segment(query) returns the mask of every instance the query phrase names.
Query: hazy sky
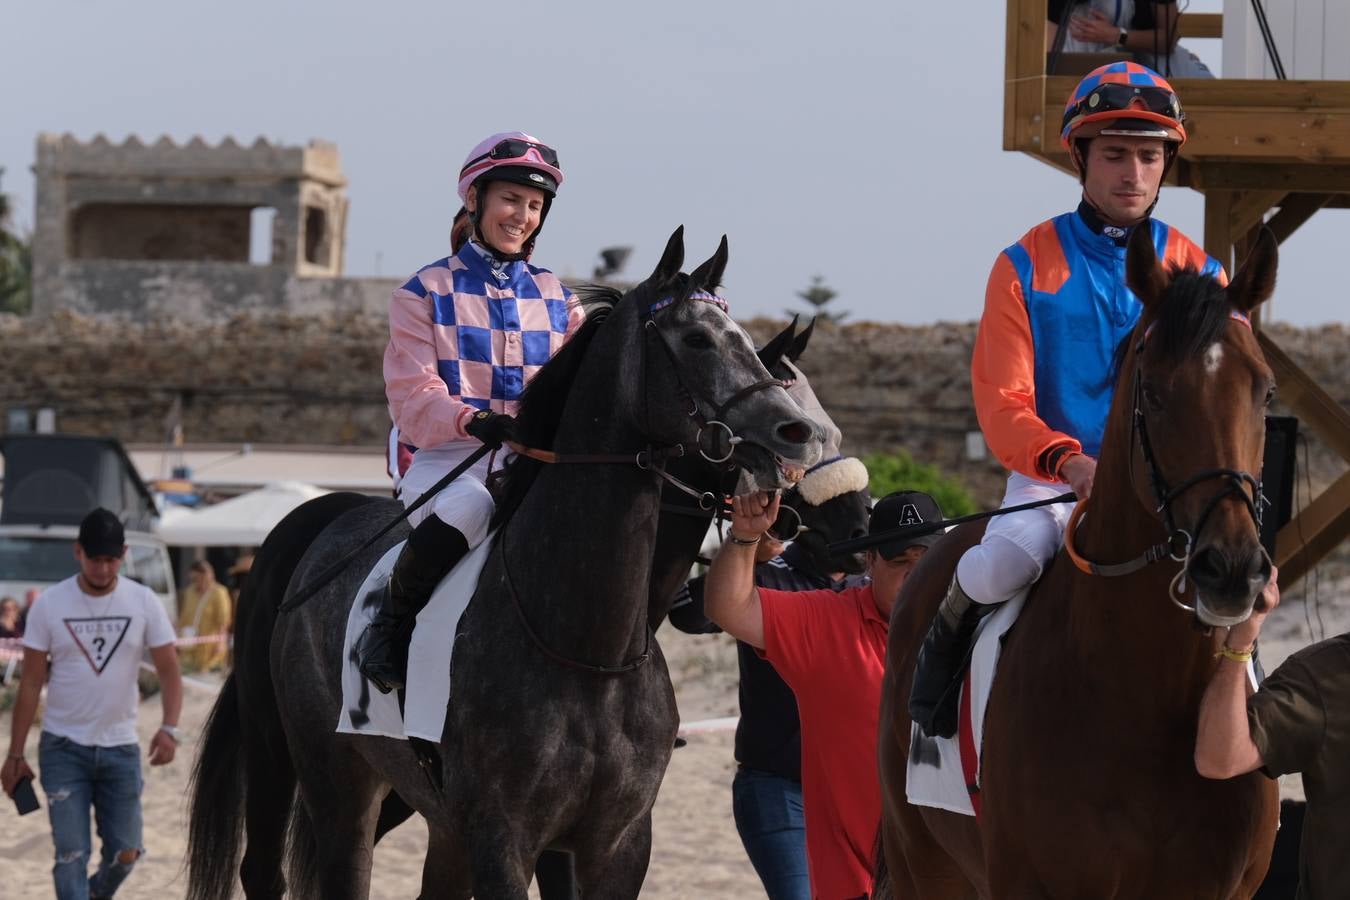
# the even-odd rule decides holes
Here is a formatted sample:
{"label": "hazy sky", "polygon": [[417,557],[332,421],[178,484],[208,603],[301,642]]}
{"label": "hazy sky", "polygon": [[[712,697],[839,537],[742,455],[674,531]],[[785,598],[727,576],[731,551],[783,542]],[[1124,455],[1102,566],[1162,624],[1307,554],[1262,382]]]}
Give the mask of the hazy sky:
{"label": "hazy sky", "polygon": [[[110,137],[253,140],[258,135],[293,144],[320,137],[338,143],[350,188],[346,274],[401,276],[445,254],[457,172],[469,148],[488,133],[520,127],[558,148],[567,178],[536,251],[536,262],[566,275],[589,275],[599,247],[627,244],[636,248],[625,275],[649,272],[673,226],[685,223],[690,259],[702,260],[728,232],[732,252],[725,291],[736,315],[779,314],[817,273],[841,294],[834,305],[858,318],[914,323],[977,318],[994,255],[1037,222],[1077,204],[1077,183],[1031,158],[1001,151],[1005,13],[1001,5],[875,2],[812,3],[686,0],[676,3],[345,2],[141,0],[131,4],[45,0],[0,5],[1,165],[22,226],[32,224],[34,140],[40,130]],[[1284,246],[1275,317],[1302,325],[1343,318],[1346,211],[1321,212]],[[1158,216],[1202,239],[1202,203],[1194,191],[1167,189]],[[1192,44],[1213,69],[1221,62],[1217,41]],[[1191,10],[1218,11],[1221,0],[1194,0]]]}

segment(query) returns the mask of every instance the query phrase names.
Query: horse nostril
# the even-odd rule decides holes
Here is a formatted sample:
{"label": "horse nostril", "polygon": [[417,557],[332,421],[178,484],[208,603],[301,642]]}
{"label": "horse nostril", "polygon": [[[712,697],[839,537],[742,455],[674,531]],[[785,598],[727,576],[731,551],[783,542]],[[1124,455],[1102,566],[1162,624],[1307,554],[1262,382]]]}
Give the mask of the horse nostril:
{"label": "horse nostril", "polygon": [[1209,586],[1215,586],[1225,581],[1225,569],[1223,555],[1217,550],[1213,548],[1206,548],[1192,556],[1190,564],[1191,577],[1199,584]]}
{"label": "horse nostril", "polygon": [[786,442],[794,444],[805,444],[811,439],[812,429],[808,424],[798,421],[781,424],[777,429],[778,436]]}
{"label": "horse nostril", "polygon": [[1247,569],[1249,580],[1255,580],[1268,581],[1270,577],[1272,564],[1268,555],[1262,551],[1250,555]]}

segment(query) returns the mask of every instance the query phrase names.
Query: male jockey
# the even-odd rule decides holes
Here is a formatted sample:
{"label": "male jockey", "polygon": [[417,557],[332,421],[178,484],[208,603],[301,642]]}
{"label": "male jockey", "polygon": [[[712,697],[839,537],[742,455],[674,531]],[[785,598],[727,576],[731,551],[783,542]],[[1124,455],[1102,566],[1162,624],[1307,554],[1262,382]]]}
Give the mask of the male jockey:
{"label": "male jockey", "polygon": [[[1078,84],[1065,106],[1061,135],[1083,188],[1078,209],[1039,224],[997,257],[991,273],[972,360],[972,386],[977,414],[987,443],[1010,472],[1003,508],[1057,496],[1066,482],[1082,502],[1090,493],[1116,376],[1114,353],[1138,322],[1142,307],[1125,282],[1125,249],[1133,227],[1149,227],[1158,257],[1171,266],[1196,268],[1226,281],[1220,264],[1180,232],[1151,217],[1162,181],[1186,139],[1185,117],[1175,92],[1161,76],[1136,62],[1117,62],[1097,68]],[[985,615],[1032,584],[1061,545],[1070,504],[1056,504],[992,518],[981,543],[965,553],[921,649],[908,711],[927,735],[949,737],[955,733],[959,679],[977,624]]]}

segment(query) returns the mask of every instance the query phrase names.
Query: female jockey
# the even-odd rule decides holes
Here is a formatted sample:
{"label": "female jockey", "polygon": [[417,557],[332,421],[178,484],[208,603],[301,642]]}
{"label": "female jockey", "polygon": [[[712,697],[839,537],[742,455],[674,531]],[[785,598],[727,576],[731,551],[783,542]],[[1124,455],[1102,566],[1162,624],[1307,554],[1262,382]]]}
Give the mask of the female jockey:
{"label": "female jockey", "polygon": [[[384,376],[391,415],[404,443],[416,448],[399,493],[409,505],[482,444],[497,446],[510,437],[514,414],[526,383],[583,321],[584,315],[555,275],[527,262],[563,177],[555,151],[523,131],[494,134],[473,148],[459,174],[458,193],[463,203],[451,235],[453,255],[424,267],[393,294],[390,304],[390,340],[384,356]],[[484,541],[495,504],[484,483],[490,466],[486,457],[410,516],[413,529],[397,560],[376,616],[359,641],[360,672],[384,693],[404,687],[406,656],[414,620],[443,576],[467,553]]]}
{"label": "female jockey", "polygon": [[[1055,497],[1069,484],[1081,502],[1089,497],[1114,387],[1116,349],[1137,324],[1143,307],[1125,283],[1125,250],[1132,228],[1150,228],[1158,257],[1168,266],[1194,268],[1223,279],[1222,266],[1182,233],[1151,217],[1163,179],[1186,139],[1183,110],[1171,85],[1154,71],[1131,61],[1105,65],[1086,75],[1067,100],[1060,139],[1078,174],[1083,192],[1077,209],[1041,223],[997,257],[990,275],[972,360],[972,384],[977,415],[987,443],[1011,473],[1002,507]],[[980,543],[965,553],[921,649],[909,706],[911,716],[929,736],[953,736],[960,677],[977,624],[987,614],[1035,582],[1060,547],[1071,506],[1063,503],[999,516],[991,520]]]}

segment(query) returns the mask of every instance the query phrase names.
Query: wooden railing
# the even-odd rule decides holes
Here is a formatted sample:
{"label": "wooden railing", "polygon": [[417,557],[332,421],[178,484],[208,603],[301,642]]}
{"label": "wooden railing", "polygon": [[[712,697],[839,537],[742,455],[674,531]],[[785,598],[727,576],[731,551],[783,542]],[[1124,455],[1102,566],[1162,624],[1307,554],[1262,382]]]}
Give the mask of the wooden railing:
{"label": "wooden railing", "polygon": [[1179,30],[1181,38],[1222,38],[1223,32],[1222,13],[1183,13],[1179,20]]}

